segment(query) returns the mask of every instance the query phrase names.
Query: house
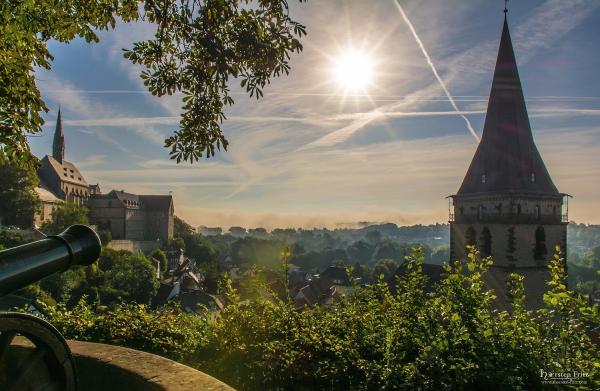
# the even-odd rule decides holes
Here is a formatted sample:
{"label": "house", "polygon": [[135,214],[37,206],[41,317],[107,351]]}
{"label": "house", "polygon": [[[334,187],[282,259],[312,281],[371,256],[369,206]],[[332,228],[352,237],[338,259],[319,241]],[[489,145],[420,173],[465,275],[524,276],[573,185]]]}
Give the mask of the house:
{"label": "house", "polygon": [[327,305],[334,301],[338,300],[345,294],[350,292],[352,288],[352,283],[344,267],[330,266],[326,270],[319,274],[314,275],[306,283],[299,287],[294,289],[290,289],[293,299],[295,309],[300,311],[313,308],[315,305],[323,306]]}
{"label": "house", "polygon": [[326,279],[330,280],[333,285],[350,286],[351,282],[345,267],[334,266],[330,266],[318,276]]}
{"label": "house", "polygon": [[55,210],[59,207],[62,200],[58,198],[47,188],[44,185],[40,184],[41,185],[34,188],[41,202],[41,209],[34,214],[34,227],[40,227],[44,222],[52,220],[52,215]]}
{"label": "house", "polygon": [[95,224],[100,230],[105,229],[110,231],[113,239],[120,240],[143,241],[159,241],[164,243],[173,237],[174,229],[174,203],[171,195],[140,195],[113,190],[106,194],[93,194],[88,201],[90,223]]}
{"label": "house", "polygon": [[189,259],[180,254],[181,261],[173,272],[172,275],[162,281],[158,291],[152,302],[152,306],[161,306],[172,300],[178,302],[181,309],[188,313],[202,314],[207,310],[211,312],[219,311],[223,309],[223,305],[221,301],[217,296],[206,293],[202,286],[203,277],[196,272],[194,263]]}

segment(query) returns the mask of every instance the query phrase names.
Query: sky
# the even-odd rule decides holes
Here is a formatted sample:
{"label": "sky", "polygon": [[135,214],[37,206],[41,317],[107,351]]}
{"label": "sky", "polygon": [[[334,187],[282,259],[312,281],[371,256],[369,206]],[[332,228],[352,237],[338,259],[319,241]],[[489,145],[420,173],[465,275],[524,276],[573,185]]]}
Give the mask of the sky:
{"label": "sky", "polygon": [[[291,75],[271,81],[262,100],[247,97],[236,83],[232,84],[236,105],[227,111],[223,130],[230,143],[228,150],[194,164],[172,162],[162,142],[178,127],[181,95],[158,98],[147,93],[139,77],[140,69],[123,58],[122,49],[153,35],[152,26],[142,23],[118,25],[114,31],[100,32],[100,44],[88,44],[78,39],[68,44],[48,43],[54,57],[51,71],[37,71],[38,85],[49,109],[41,136],[29,138],[33,152],[40,157],[50,153],[57,111],[61,107],[66,144],[66,159],[76,164],[89,183],[99,183],[104,193],[112,189],[141,194],[174,194],[176,214],[195,226],[294,227],[346,227],[361,222],[391,222],[401,225],[442,223],[448,220],[448,195],[456,193],[478,144],[470,129],[481,135],[503,20],[503,1],[477,0],[311,0],[305,3],[291,1],[291,16],[307,26],[308,36],[303,38],[304,52],[291,58]],[[592,0],[509,1],[509,23],[534,137],[547,167],[560,191],[575,197],[569,202],[570,220],[600,225],[600,78],[597,73],[600,68],[600,1]],[[372,81],[361,90],[348,90],[354,75],[340,79],[339,62],[351,53],[361,53],[359,58],[372,64]],[[439,81],[445,85],[451,101]]]}

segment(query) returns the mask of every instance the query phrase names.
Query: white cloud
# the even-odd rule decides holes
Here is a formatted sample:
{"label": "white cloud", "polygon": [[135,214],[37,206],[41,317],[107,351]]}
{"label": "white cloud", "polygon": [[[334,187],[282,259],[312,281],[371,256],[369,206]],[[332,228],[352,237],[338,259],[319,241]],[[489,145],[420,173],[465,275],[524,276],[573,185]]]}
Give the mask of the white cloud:
{"label": "white cloud", "polygon": [[[538,51],[547,48],[553,43],[567,34],[584,20],[588,16],[600,7],[600,2],[591,0],[549,0],[533,10],[528,18],[514,29],[516,32],[513,40],[516,44],[518,56],[523,52],[519,59],[520,64],[524,63]],[[498,42],[495,40],[482,42],[463,52],[438,62],[443,63],[446,71],[444,78],[449,85],[458,80],[461,84],[473,83],[479,80],[483,74],[488,76],[493,68]],[[368,116],[357,119],[353,122],[307,145],[312,146],[332,145],[343,141],[373,122],[382,118],[381,113],[402,109],[416,111],[424,103],[418,99],[418,95],[429,95],[438,88],[436,81],[408,95],[405,99],[373,109]],[[427,20],[422,23],[432,22],[432,20]]]}
{"label": "white cloud", "polygon": [[106,163],[107,159],[107,155],[99,154],[94,154],[96,155],[91,155],[82,160],[81,160],[74,162],[78,167],[79,168],[91,168],[95,167],[100,166]]}
{"label": "white cloud", "polygon": [[[64,108],[68,108],[69,112],[75,113],[79,116],[88,119],[76,120],[64,119],[63,123],[67,125],[71,124],[82,126],[118,126],[135,133],[158,145],[163,146],[165,137],[162,133],[151,127],[146,126],[133,118],[124,118],[125,113],[96,100],[90,100],[87,95],[79,92],[72,82],[58,79],[54,74],[47,72],[42,72],[42,76],[38,84],[43,96],[54,102],[56,106],[60,105]],[[104,141],[118,147],[125,152],[130,152],[121,141],[116,139],[105,133],[99,132],[93,132],[96,136]],[[48,125],[54,125],[55,121],[48,121]]]}

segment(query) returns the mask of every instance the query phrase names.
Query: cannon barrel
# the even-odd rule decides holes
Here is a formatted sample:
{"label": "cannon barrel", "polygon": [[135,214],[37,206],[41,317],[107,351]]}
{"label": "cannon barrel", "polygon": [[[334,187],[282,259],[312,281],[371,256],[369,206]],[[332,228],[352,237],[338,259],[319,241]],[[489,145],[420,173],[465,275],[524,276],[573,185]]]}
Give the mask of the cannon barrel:
{"label": "cannon barrel", "polygon": [[101,251],[101,242],[94,230],[84,225],[73,225],[58,235],[47,237],[41,240],[5,250],[0,252],[0,296],[13,292],[58,271],[64,271],[75,265],[90,265],[98,259]]}

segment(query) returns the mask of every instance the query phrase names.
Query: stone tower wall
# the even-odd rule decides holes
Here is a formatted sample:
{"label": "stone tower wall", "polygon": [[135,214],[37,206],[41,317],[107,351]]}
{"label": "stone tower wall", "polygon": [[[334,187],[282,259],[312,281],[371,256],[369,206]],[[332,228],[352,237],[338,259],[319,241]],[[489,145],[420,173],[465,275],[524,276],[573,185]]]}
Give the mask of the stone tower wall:
{"label": "stone tower wall", "polygon": [[[483,231],[486,227],[491,235],[491,256],[494,261],[494,265],[486,277],[486,281],[489,287],[495,290],[498,300],[499,308],[504,309],[508,305],[505,285],[506,277],[513,272],[525,276],[526,305],[530,308],[539,308],[542,304],[543,293],[548,289],[546,282],[549,276],[548,264],[554,255],[556,246],[560,246],[562,253],[566,254],[566,223],[548,224],[518,224],[496,223],[465,223],[451,222],[451,254],[452,260],[465,259],[467,240],[467,230],[472,227],[477,237],[476,248],[481,249],[484,245],[481,240]],[[544,229],[546,254],[542,259],[537,259],[533,256],[536,245],[536,231],[540,227]]]}

